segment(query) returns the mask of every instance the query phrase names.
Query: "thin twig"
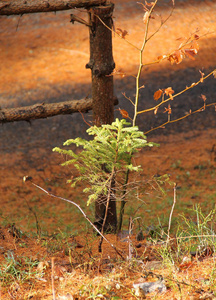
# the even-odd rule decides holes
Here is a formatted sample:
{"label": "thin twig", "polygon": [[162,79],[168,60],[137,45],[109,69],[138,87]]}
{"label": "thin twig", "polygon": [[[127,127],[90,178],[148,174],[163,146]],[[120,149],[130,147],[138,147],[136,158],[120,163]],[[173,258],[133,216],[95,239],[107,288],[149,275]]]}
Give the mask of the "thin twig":
{"label": "thin twig", "polygon": [[151,132],[160,128],[162,128],[166,125],[172,123],[177,122],[184,119],[185,118],[186,118],[196,113],[204,111],[206,107],[215,106],[216,106],[216,101],[215,103],[211,103],[204,106],[203,106],[195,111],[187,114],[177,119],[171,120],[168,121],[160,125],[145,132],[144,133],[145,135]]}
{"label": "thin twig", "polygon": [[126,259],[124,257],[116,247],[104,236],[92,222],[88,217],[83,210],[78,204],[71,200],[58,196],[55,195],[50,193],[46,190],[33,182],[30,176],[24,176],[23,180],[24,182],[29,181],[30,181],[32,185],[33,185],[44,192],[45,193],[51,197],[59,199],[67,202],[72,204],[78,208],[85,218],[91,225],[100,236],[111,246],[122,259]]}
{"label": "thin twig", "polygon": [[170,238],[170,233],[171,225],[172,217],[174,209],[176,202],[176,183],[174,183],[174,187],[173,188],[174,192],[173,203],[170,214],[169,219],[168,231],[167,236],[167,243],[169,242]]}
{"label": "thin twig", "polygon": [[95,15],[105,27],[118,36],[120,39],[124,39],[125,41],[126,42],[131,46],[138,50],[139,52],[140,50],[137,46],[130,42],[126,39],[124,38],[114,30],[105,24],[101,18],[97,15]]}
{"label": "thin twig", "polygon": [[52,284],[52,288],[53,300],[56,300],[55,294],[54,279],[54,258],[53,256],[51,260],[52,272],[51,278]]}
{"label": "thin twig", "polygon": [[166,99],[162,102],[161,102],[157,105],[148,109],[147,109],[137,112],[137,114],[140,114],[152,111],[155,111],[155,109],[159,108],[161,105],[171,100],[172,102],[174,98],[182,94],[187,91],[196,86],[200,83],[204,83],[202,82],[209,77],[214,73],[216,72],[216,69],[215,69],[209,73],[209,74],[202,78],[198,81],[196,83],[192,83],[190,86],[185,88],[185,89],[174,95],[173,95],[167,99]]}
{"label": "thin twig", "polygon": [[132,257],[133,249],[133,245],[131,239],[133,224],[132,216],[131,218],[130,216],[129,222],[129,226],[128,241],[128,248],[129,246],[128,252],[129,250],[128,256],[128,260],[131,261]]}

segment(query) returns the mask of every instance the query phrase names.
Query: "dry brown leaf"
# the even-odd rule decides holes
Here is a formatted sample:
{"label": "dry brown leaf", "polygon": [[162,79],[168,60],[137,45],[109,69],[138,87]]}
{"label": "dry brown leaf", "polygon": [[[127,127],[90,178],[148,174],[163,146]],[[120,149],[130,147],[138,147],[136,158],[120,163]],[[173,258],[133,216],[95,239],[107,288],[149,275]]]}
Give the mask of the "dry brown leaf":
{"label": "dry brown leaf", "polygon": [[163,90],[160,89],[154,93],[154,100],[156,100],[156,101],[160,98],[163,93]]}
{"label": "dry brown leaf", "polygon": [[165,94],[171,98],[171,100],[173,100],[173,96],[172,96],[174,92],[174,90],[170,87],[169,87],[164,90]]}
{"label": "dry brown leaf", "polygon": [[43,273],[41,272],[48,267],[49,267],[49,263],[46,261],[41,261],[38,263],[37,270],[39,273]]}
{"label": "dry brown leaf", "polygon": [[168,115],[171,115],[172,110],[171,109],[171,105],[169,104],[167,109],[165,106],[165,110],[164,113],[168,112]]}
{"label": "dry brown leaf", "polygon": [[190,48],[194,50],[195,54],[197,54],[199,49],[199,44],[194,40]]}
{"label": "dry brown leaf", "polygon": [[196,54],[193,49],[185,49],[183,50],[185,54],[188,58],[189,58],[193,60],[195,60],[194,56],[196,55]]}
{"label": "dry brown leaf", "polygon": [[167,58],[173,66],[174,62],[175,64],[175,57],[174,59],[173,55],[171,55]]}
{"label": "dry brown leaf", "polygon": [[177,64],[181,63],[184,57],[184,56],[181,50],[177,50],[174,52],[174,56],[176,64]]}
{"label": "dry brown leaf", "polygon": [[150,7],[154,5],[154,2],[149,2],[149,3],[145,0],[145,5]]}
{"label": "dry brown leaf", "polygon": [[184,57],[185,56],[183,51],[181,50],[176,50],[175,52],[168,57],[168,59],[172,65],[173,64],[175,63],[177,64],[181,63]]}
{"label": "dry brown leaf", "polygon": [[201,97],[204,102],[205,102],[207,98],[206,97],[205,95],[201,94]]}
{"label": "dry brown leaf", "polygon": [[128,118],[129,116],[128,112],[126,110],[122,109],[119,108],[119,110],[123,118]]}
{"label": "dry brown leaf", "polygon": [[56,265],[55,264],[54,269],[55,276],[59,277],[63,277],[65,272],[67,271],[65,267],[60,265]]}
{"label": "dry brown leaf", "polygon": [[129,33],[125,30],[120,29],[122,28],[118,28],[117,27],[116,32],[121,38],[125,39],[125,38],[128,34]]}
{"label": "dry brown leaf", "polygon": [[109,75],[108,76],[114,75],[112,76],[118,75],[122,77],[123,78],[127,75],[120,69],[114,69],[112,73]]}
{"label": "dry brown leaf", "polygon": [[157,57],[158,60],[162,60],[167,58],[167,55],[162,55]]}

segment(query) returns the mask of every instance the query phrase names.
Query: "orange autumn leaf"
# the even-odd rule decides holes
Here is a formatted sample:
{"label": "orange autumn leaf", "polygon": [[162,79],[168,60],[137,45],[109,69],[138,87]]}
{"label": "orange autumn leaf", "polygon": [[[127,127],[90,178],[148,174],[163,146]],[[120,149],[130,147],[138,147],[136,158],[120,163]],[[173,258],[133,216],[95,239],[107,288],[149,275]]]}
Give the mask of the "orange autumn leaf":
{"label": "orange autumn leaf", "polygon": [[149,2],[149,3],[145,0],[145,5],[150,7],[154,5],[154,2]]}
{"label": "orange autumn leaf", "polygon": [[181,63],[184,57],[184,52],[181,50],[176,50],[173,54],[169,55],[169,57],[167,58],[170,62],[172,64],[176,63],[177,64]]}
{"label": "orange autumn leaf", "polygon": [[167,56],[165,55],[160,55],[162,56],[158,56],[157,59],[160,60],[167,58]]}
{"label": "orange autumn leaf", "polygon": [[171,115],[172,109],[171,110],[171,105],[169,104],[167,109],[165,106],[165,110],[164,113],[168,112],[168,115]]}
{"label": "orange autumn leaf", "polygon": [[207,98],[206,97],[205,95],[201,94],[201,97],[204,102],[205,102]]}
{"label": "orange autumn leaf", "polygon": [[111,76],[112,75],[113,76],[118,75],[122,77],[123,78],[127,75],[120,69],[114,69],[112,73],[109,75],[107,76]]}
{"label": "orange autumn leaf", "polygon": [[199,48],[199,44],[194,40],[190,48],[194,50],[197,55]]}
{"label": "orange autumn leaf", "polygon": [[163,93],[163,90],[160,89],[154,93],[154,100],[156,100],[156,101],[160,98]]}
{"label": "orange autumn leaf", "polygon": [[129,116],[128,112],[126,110],[122,109],[119,108],[119,110],[123,118],[128,118]]}
{"label": "orange autumn leaf", "polygon": [[125,39],[126,35],[128,35],[128,32],[125,30],[120,29],[122,28],[118,28],[117,27],[116,32],[121,38]]}
{"label": "orange autumn leaf", "polygon": [[199,70],[199,71],[201,75],[200,82],[202,83],[204,80],[204,78],[203,78],[205,74]]}
{"label": "orange autumn leaf", "polygon": [[181,50],[176,50],[173,55],[176,65],[177,64],[181,63],[184,57],[184,56]]}
{"label": "orange autumn leaf", "polygon": [[174,62],[175,64],[175,57],[174,59],[173,55],[171,55],[167,58],[173,66]]}
{"label": "orange autumn leaf", "polygon": [[173,96],[171,95],[175,92],[174,91],[171,87],[169,87],[164,90],[165,94],[171,98],[171,100],[173,100]]}
{"label": "orange autumn leaf", "polygon": [[189,58],[193,60],[195,60],[194,56],[196,55],[196,54],[193,49],[185,49],[183,50],[185,54],[188,58]]}
{"label": "orange autumn leaf", "polygon": [[199,47],[198,43],[195,41],[194,40],[190,48],[188,49],[186,49],[182,50],[187,57],[193,60],[195,60],[194,56],[198,53]]}

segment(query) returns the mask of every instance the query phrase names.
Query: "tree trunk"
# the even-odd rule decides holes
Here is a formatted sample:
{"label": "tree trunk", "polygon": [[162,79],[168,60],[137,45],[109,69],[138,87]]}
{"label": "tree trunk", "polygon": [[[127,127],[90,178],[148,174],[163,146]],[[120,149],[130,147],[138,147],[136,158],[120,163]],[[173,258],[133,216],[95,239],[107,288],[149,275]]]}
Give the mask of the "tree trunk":
{"label": "tree trunk", "polygon": [[0,1],[0,15],[20,15],[30,13],[46,12],[66,10],[77,8],[88,8],[92,6],[98,5],[102,5],[106,3],[106,0],[27,0],[8,0]]}
{"label": "tree trunk", "polygon": [[[94,7],[88,10],[89,14],[90,34],[90,60],[86,67],[91,69],[92,81],[93,116],[94,122],[97,126],[101,126],[103,124],[111,124],[114,119],[114,106],[113,83],[113,76],[111,75],[115,66],[112,53],[112,33],[110,29],[112,28],[112,16],[114,5],[111,4],[106,6]],[[117,225],[116,202],[113,196],[109,200],[108,212],[104,228],[104,232],[115,232]],[[105,214],[107,199],[102,196],[97,199],[95,206],[95,225],[101,230]]]}

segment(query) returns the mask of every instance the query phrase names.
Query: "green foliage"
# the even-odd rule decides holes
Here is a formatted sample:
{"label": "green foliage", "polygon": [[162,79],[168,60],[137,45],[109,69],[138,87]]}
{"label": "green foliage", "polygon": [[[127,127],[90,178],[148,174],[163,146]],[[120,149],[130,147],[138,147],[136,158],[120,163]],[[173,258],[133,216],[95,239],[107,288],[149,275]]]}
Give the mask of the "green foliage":
{"label": "green foliage", "polygon": [[[181,221],[179,224],[178,234],[179,242],[184,245],[187,240],[187,245],[191,242],[191,252],[195,252],[200,253],[209,247],[215,249],[216,243],[215,225],[216,213],[216,208],[212,210],[206,215],[202,212],[200,205],[195,205],[195,207],[191,210],[192,214],[191,213],[192,217],[188,218],[183,214],[179,216],[181,216]],[[193,218],[193,214],[195,214],[195,219]]]}
{"label": "green foliage", "polygon": [[79,138],[67,140],[63,145],[68,146],[74,143],[77,147],[81,147],[84,149],[78,154],[71,150],[64,150],[57,147],[52,150],[66,155],[66,161],[61,165],[73,165],[78,170],[80,175],[72,180],[68,180],[73,188],[76,184],[76,183],[83,180],[88,182],[88,186],[83,191],[89,194],[88,204],[97,199],[99,195],[107,196],[110,191],[111,183],[119,174],[126,174],[127,170],[134,171],[140,171],[142,167],[132,164],[132,158],[133,154],[142,148],[147,146],[151,147],[155,145],[154,143],[148,143],[142,131],[139,131],[137,126],[132,126],[124,119],[121,120],[117,119],[111,125],[107,124],[100,127],[94,126],[90,127],[87,131],[88,135],[94,138],[90,140]]}
{"label": "green foliage", "polygon": [[36,268],[38,264],[38,261],[34,261],[30,259],[27,257],[20,257],[16,259],[15,258],[12,252],[8,252],[7,256],[5,257],[5,261],[2,265],[0,269],[0,282],[1,280],[3,286],[16,282],[22,283],[28,281],[32,279],[34,279],[37,274],[37,272]]}

